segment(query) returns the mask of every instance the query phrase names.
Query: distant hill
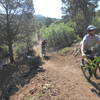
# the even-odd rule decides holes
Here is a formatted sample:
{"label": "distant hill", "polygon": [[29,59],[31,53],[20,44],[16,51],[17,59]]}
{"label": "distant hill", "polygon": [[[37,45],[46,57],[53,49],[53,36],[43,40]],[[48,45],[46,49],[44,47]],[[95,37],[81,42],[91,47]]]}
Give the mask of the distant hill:
{"label": "distant hill", "polygon": [[34,15],[35,18],[39,20],[41,20],[49,18],[54,20],[58,20],[60,19],[54,18],[47,17],[40,15]]}
{"label": "distant hill", "polygon": [[45,25],[48,26],[52,23],[56,22],[57,21],[61,19],[59,19],[47,17],[40,15],[34,15],[34,17],[37,21],[41,22]]}
{"label": "distant hill", "polygon": [[35,19],[41,21],[45,20],[46,17],[45,17],[41,15],[34,15]]}

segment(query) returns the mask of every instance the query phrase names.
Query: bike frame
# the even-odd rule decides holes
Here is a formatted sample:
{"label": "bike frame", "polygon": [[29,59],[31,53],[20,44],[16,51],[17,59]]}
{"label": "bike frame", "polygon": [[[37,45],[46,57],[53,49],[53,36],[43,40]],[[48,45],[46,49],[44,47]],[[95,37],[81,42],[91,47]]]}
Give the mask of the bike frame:
{"label": "bike frame", "polygon": [[[85,76],[89,81],[90,79],[93,75],[96,77],[97,68],[99,68],[100,71],[100,66],[99,65],[100,61],[100,57],[95,57],[97,56],[94,57],[92,56],[93,59],[89,59],[89,56],[87,56],[87,58],[85,60],[85,66],[83,67],[81,67]],[[90,58],[91,58],[91,57],[90,56]]]}

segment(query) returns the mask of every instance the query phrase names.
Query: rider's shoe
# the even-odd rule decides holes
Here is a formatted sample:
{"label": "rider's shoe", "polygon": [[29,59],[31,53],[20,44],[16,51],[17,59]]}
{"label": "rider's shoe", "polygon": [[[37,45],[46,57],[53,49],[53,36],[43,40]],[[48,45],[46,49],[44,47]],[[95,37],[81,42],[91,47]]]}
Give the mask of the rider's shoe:
{"label": "rider's shoe", "polygon": [[83,67],[85,66],[85,63],[83,58],[80,63],[80,66]]}

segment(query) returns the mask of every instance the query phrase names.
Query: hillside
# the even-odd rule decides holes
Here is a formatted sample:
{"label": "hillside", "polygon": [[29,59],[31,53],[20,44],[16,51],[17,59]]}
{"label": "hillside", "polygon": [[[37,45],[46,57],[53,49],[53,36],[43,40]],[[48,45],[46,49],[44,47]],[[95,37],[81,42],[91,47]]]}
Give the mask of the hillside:
{"label": "hillside", "polygon": [[60,19],[53,18],[47,17],[40,15],[34,15],[34,18],[38,21],[44,24],[45,25],[49,24],[50,26],[50,24],[60,20]]}

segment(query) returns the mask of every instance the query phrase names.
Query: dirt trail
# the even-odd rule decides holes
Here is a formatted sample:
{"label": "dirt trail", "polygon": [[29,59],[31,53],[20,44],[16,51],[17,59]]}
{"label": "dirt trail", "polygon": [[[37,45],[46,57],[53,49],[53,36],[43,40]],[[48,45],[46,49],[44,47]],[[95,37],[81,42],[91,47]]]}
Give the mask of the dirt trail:
{"label": "dirt trail", "polygon": [[[72,56],[74,55],[69,54],[66,56],[62,56],[56,53],[51,53],[53,54],[49,54],[50,59],[49,60],[45,60],[45,65],[44,63],[43,67],[46,71],[43,73],[41,73],[47,75],[44,77],[48,77],[49,79],[50,80],[58,87],[60,92],[59,95],[55,96],[55,99],[42,99],[45,100],[100,100],[100,79],[96,80],[93,78],[90,84],[84,77],[80,67],[79,66],[79,62],[80,58],[76,58]],[[18,97],[30,89],[32,88],[32,82],[29,84],[28,84],[27,88],[25,87],[17,93],[17,99],[15,97],[16,95],[11,98],[10,100],[21,100],[22,99],[18,99]],[[31,79],[35,82],[33,77],[33,79]],[[24,92],[23,91],[24,89]]]}
{"label": "dirt trail", "polygon": [[48,71],[48,75],[52,78],[50,79],[56,82],[56,83],[59,87],[61,91],[61,93],[60,97],[62,97],[62,100],[100,100],[100,80],[96,80],[92,79],[91,84],[88,82],[87,81],[84,77],[82,72],[79,66],[79,58],[76,58],[71,55],[63,56],[61,56],[57,54],[52,54],[50,59],[44,66],[47,71]]}

